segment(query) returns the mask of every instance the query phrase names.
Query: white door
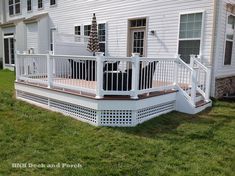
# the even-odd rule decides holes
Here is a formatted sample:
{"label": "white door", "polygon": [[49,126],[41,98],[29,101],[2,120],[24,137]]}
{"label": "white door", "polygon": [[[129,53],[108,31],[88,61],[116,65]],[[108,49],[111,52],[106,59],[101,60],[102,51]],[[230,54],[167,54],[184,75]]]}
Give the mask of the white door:
{"label": "white door", "polygon": [[38,24],[36,23],[30,23],[32,24],[27,24],[27,47],[28,51],[29,49],[33,50],[34,53],[38,53]]}
{"label": "white door", "polygon": [[131,30],[131,52],[134,53],[139,53],[141,57],[142,56],[145,56],[145,29],[137,29],[135,30]]}

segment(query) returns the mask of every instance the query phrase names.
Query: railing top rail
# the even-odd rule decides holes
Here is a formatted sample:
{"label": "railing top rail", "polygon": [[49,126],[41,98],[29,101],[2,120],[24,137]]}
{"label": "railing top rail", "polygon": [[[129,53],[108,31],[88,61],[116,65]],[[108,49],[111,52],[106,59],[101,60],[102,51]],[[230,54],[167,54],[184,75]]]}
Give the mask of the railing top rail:
{"label": "railing top rail", "polygon": [[70,55],[51,55],[51,57],[64,57],[77,58],[82,58],[93,59],[97,57],[95,56],[84,56]]}
{"label": "railing top rail", "polygon": [[132,57],[113,57],[105,56],[103,57],[105,61],[131,61],[132,59]]}
{"label": "railing top rail", "polygon": [[31,57],[29,56],[33,57],[31,56],[35,57],[39,57],[43,56],[46,57],[48,55],[46,54],[22,54],[19,53],[16,55],[20,56],[22,56]]}
{"label": "railing top rail", "polygon": [[167,57],[169,58],[165,57],[167,58],[162,57],[156,58],[158,57],[140,57],[140,60],[143,61],[174,61],[178,59],[176,58],[171,58]]}
{"label": "railing top rail", "polygon": [[208,68],[199,61],[195,59],[194,61],[198,66],[199,64],[199,68],[200,66],[204,71],[208,71]]}
{"label": "railing top rail", "polygon": [[180,58],[178,58],[178,61],[188,69],[191,71],[193,71],[193,68],[192,68],[187,64]]}

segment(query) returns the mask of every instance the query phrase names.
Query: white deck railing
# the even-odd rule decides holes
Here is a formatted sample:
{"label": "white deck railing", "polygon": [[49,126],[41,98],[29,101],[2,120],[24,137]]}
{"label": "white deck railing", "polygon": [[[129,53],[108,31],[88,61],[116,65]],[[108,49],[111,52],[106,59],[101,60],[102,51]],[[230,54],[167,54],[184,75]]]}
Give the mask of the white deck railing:
{"label": "white deck railing", "polygon": [[103,53],[97,53],[97,56],[80,56],[58,55],[41,55],[17,54],[16,70],[17,76],[17,81],[24,81],[30,83],[38,84],[52,88],[56,88],[73,91],[77,91],[94,94],[97,98],[101,98],[107,95],[128,95],[134,99],[137,99],[140,94],[150,94],[151,92],[162,91],[173,89],[177,89],[181,90],[187,99],[195,106],[196,93],[199,92],[204,96],[206,100],[209,99],[210,75],[210,70],[194,58],[194,68],[187,64],[178,57],[174,58],[144,58],[134,53],[132,57],[107,57],[103,56]]}

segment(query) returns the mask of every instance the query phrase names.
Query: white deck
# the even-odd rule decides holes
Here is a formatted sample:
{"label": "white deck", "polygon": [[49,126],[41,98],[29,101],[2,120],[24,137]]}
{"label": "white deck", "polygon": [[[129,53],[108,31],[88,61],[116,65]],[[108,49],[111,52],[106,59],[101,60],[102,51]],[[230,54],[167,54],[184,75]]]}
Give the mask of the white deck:
{"label": "white deck", "polygon": [[[24,55],[17,54],[18,60],[16,64],[17,79],[15,85],[17,98],[39,106],[65,114],[97,126],[134,126],[159,115],[170,112],[174,110],[187,113],[194,114],[201,111],[212,104],[209,98],[209,85],[208,80],[210,76],[209,70],[192,56],[192,61],[191,65],[187,65],[179,58],[166,59],[156,58],[140,58],[136,55],[131,58],[108,58],[98,55],[98,57],[72,56],[28,55]],[[76,60],[76,66],[71,64],[71,60]],[[114,67],[114,63],[118,63],[118,67]],[[107,63],[111,64],[108,69]]]}

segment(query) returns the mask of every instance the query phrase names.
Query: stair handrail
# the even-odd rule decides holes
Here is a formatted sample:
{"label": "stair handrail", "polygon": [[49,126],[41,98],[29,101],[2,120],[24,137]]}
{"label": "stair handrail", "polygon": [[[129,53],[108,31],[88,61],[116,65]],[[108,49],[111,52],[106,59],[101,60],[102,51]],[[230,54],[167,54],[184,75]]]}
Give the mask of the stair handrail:
{"label": "stair handrail", "polygon": [[[192,65],[194,70],[197,69],[198,69],[197,74],[198,77],[200,75],[198,75],[201,69],[202,70],[205,72],[205,90],[204,90],[198,86],[197,85],[197,90],[204,98],[206,102],[210,101],[210,91],[211,75],[211,69],[208,67],[207,67],[198,60],[202,58],[201,57],[200,55],[196,56],[197,55],[191,55],[190,58],[191,65]],[[198,84],[199,86],[199,83]]]}
{"label": "stair handrail", "polygon": [[[196,71],[181,59],[180,55],[179,54],[176,61],[179,61],[175,63],[180,64],[188,70],[191,74],[191,78],[189,78],[191,81],[191,85],[189,85],[187,86],[191,87],[190,93],[186,93],[188,92],[186,91],[182,88],[178,82],[177,80],[176,83],[176,84],[179,90],[181,90],[181,91],[191,104],[193,106],[197,105],[196,104],[195,99],[196,101],[196,86],[197,88],[196,81],[197,77],[196,79],[197,74],[196,76]],[[177,74],[176,72],[177,76],[179,74],[179,70],[177,68]]]}

